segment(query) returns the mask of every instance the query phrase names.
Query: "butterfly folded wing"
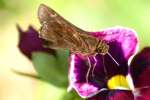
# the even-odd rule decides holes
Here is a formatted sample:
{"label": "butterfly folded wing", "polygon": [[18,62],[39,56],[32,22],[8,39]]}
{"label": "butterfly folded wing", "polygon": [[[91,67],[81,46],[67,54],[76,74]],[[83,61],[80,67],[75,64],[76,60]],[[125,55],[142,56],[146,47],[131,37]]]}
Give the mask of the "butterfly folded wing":
{"label": "butterfly folded wing", "polygon": [[84,31],[77,27],[72,24],[66,20],[58,14],[53,10],[45,5],[41,4],[38,10],[38,15],[40,22],[42,26],[39,34],[41,38],[42,38],[48,41],[48,47],[56,49],[60,48],[64,49],[68,48],[72,50],[73,52],[86,53],[92,53],[94,50],[98,41],[96,38],[88,34],[88,32]]}

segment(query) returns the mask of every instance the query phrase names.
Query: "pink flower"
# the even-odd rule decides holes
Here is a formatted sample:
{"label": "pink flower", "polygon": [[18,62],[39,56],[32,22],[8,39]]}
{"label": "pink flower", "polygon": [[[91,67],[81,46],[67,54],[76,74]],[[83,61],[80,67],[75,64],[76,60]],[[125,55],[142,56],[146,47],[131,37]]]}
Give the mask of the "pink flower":
{"label": "pink flower", "polygon": [[[97,54],[96,57],[92,56],[89,56],[88,59],[84,58],[81,54],[72,54],[70,57],[69,79],[70,84],[69,85],[68,90],[74,89],[82,98],[85,98],[89,100],[143,100],[149,100],[150,96],[150,78],[148,77],[150,72],[150,48],[146,48],[144,49],[138,54],[133,58],[131,64],[129,64],[130,62],[129,58],[130,59],[136,51],[138,46],[137,35],[136,37],[136,32],[131,29],[126,28],[122,27],[114,27],[98,32],[91,32],[91,34],[98,38],[99,36],[103,38],[108,44],[110,48],[108,52],[110,53],[103,56],[104,55]],[[86,74],[89,73],[89,75]]]}

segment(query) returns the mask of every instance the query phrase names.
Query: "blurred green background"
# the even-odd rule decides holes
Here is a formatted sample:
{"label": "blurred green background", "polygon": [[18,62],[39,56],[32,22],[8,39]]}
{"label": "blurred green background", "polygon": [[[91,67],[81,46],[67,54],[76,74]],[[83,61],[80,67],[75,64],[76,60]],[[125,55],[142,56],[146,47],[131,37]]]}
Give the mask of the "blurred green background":
{"label": "blurred green background", "polygon": [[140,49],[146,46],[150,46],[149,40],[150,40],[150,0],[0,0],[0,100],[60,100],[63,98],[66,100],[65,98],[69,98],[68,100],[79,100],[79,98],[72,99],[72,97],[66,96],[66,89],[59,88],[47,83],[29,78],[16,75],[10,71],[10,68],[14,68],[22,71],[36,73],[33,68],[31,62],[25,57],[21,54],[17,47],[18,39],[18,33],[16,29],[16,24],[19,24],[25,31],[29,25],[32,25],[35,29],[39,30],[40,26],[37,16],[37,11],[39,4],[43,3],[47,5],[55,10],[61,15],[68,20],[77,26],[85,30],[90,31],[97,31],[105,28],[119,25],[129,27],[134,29],[137,31],[139,39]]}

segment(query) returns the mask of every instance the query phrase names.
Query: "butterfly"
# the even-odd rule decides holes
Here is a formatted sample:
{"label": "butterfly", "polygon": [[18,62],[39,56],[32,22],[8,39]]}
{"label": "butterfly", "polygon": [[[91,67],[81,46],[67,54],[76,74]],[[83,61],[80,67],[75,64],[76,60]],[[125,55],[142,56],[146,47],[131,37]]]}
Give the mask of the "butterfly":
{"label": "butterfly", "polygon": [[[65,19],[52,9],[47,6],[43,4],[41,4],[38,9],[38,16],[41,26],[42,24],[39,34],[40,38],[45,39],[47,42],[46,46],[50,48],[57,49],[70,49],[71,52],[75,54],[81,54],[86,57],[88,58],[89,55],[93,55],[94,56],[97,54],[105,55],[108,54],[116,63],[119,67],[119,65],[115,59],[109,53],[109,46],[106,41],[102,40],[104,39],[97,38],[93,36],[88,32],[81,29],[77,27]],[[92,67],[89,67],[89,69],[87,73],[86,79],[88,82],[88,79],[89,73]],[[91,66],[89,58],[88,60],[89,66]],[[92,68],[95,69],[95,66]]]}
{"label": "butterfly", "polygon": [[77,27],[71,23],[66,20],[52,9],[43,4],[41,4],[38,10],[38,17],[40,22],[42,26],[39,33],[40,37],[46,40],[47,41],[47,46],[50,48],[57,49],[61,48],[64,49],[68,49],[68,48],[74,53],[79,53],[86,56],[87,55],[94,55],[98,53],[102,55],[105,55],[107,52],[108,54],[109,46],[103,39],[98,39],[90,34],[90,33],[83,30]]}

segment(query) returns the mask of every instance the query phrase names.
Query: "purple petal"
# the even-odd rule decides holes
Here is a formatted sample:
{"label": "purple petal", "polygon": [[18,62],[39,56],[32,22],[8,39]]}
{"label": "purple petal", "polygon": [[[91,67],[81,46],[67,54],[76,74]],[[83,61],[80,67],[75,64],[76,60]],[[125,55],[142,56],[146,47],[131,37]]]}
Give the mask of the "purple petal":
{"label": "purple petal", "polygon": [[116,90],[109,92],[108,99],[109,100],[134,100],[134,96],[132,92],[133,91],[121,90]]}
{"label": "purple petal", "polygon": [[[76,90],[79,95],[83,98],[87,98],[97,94],[97,93],[102,90],[107,86],[104,86],[105,84],[104,74],[101,74],[101,70],[99,73],[104,77],[98,77],[98,79],[97,80],[93,78],[91,74],[89,74],[89,82],[86,81],[86,76],[88,68],[89,68],[87,59],[84,58],[80,55],[71,55],[70,62],[69,76],[69,80],[70,84],[68,88],[69,90],[73,88],[74,89]],[[91,64],[93,64],[92,59],[91,57],[90,61],[91,59]]]}
{"label": "purple petal", "polygon": [[[100,91],[107,88],[107,82],[112,76],[120,74],[122,75],[126,75],[128,71],[128,63],[127,63],[129,56],[135,52],[136,45],[137,43],[137,39],[134,32],[128,29],[122,28],[118,27],[120,28],[111,29],[107,29],[106,31],[91,33],[98,36],[103,36],[104,39],[108,41],[108,44],[110,48],[109,50],[109,54],[103,55],[98,54],[94,57],[95,56],[89,56],[90,61],[88,62],[87,58],[85,58],[81,55],[72,55],[71,57],[69,75],[69,80],[70,84],[69,89],[75,89],[80,96],[85,98],[90,97],[96,94]],[[90,65],[92,70],[90,70],[87,83],[87,75]],[[129,50],[126,50],[127,48],[125,48],[125,44],[128,48]],[[88,87],[83,89],[82,87]],[[134,46],[132,47],[129,48],[129,46]],[[128,51],[126,53],[125,50]],[[119,65],[117,64],[118,62],[119,64]],[[111,31],[111,35],[110,33]],[[94,68],[94,72],[93,70]]]}
{"label": "purple petal", "polygon": [[132,59],[134,60],[132,60],[130,69],[131,75],[133,79],[133,82],[136,88],[148,86],[150,86],[150,77],[149,79],[150,71],[150,47],[148,48],[149,47],[145,48]]}
{"label": "purple petal", "polygon": [[91,32],[91,34],[98,38],[103,39],[109,42],[116,41],[119,43],[120,43],[121,47],[123,51],[124,57],[128,60],[130,56],[132,56],[135,52],[138,46],[137,43],[138,43],[137,38],[137,36],[135,35],[137,35],[135,31],[131,29],[119,26],[118,27],[114,27],[106,29],[102,30],[104,31],[96,32]]}
{"label": "purple petal", "polygon": [[134,94],[133,96],[132,91],[124,90],[112,90],[108,91],[103,91],[101,92],[97,95],[93,97],[88,99],[89,100],[134,100]]}
{"label": "purple petal", "polygon": [[[104,60],[105,61],[107,61],[104,66],[103,62],[102,55],[98,54],[95,58],[93,56],[89,57],[91,65],[91,69],[95,67],[94,71],[90,69],[90,72],[88,78],[88,83],[86,79],[87,78],[87,74],[89,67],[90,66],[88,61],[87,58],[85,58],[78,54],[79,55],[75,54],[77,55],[71,55],[70,64],[69,75],[69,79],[70,85],[68,89],[72,89],[72,88],[76,90],[79,95],[84,98],[92,97],[93,96],[97,94],[101,91],[105,90],[107,87],[107,83],[108,79],[112,77],[113,75],[122,74],[122,75],[126,74],[128,69],[127,68],[127,64],[126,66],[123,62],[121,65],[123,66],[117,66],[111,59],[111,58],[106,56]],[[96,66],[94,67],[95,62],[94,59],[96,59]],[[92,71],[93,71],[93,73],[92,75]]]}
{"label": "purple petal", "polygon": [[146,88],[142,88],[138,90],[135,92],[135,96],[136,100],[150,100],[150,87]]}
{"label": "purple petal", "polygon": [[89,100],[108,100],[108,97],[109,91],[103,91],[101,92],[97,95],[93,97],[86,99]]}
{"label": "purple petal", "polygon": [[45,42],[43,39],[39,38],[38,33],[32,26],[29,26],[28,30],[24,32],[20,27],[21,26],[17,26],[19,33],[19,42],[18,46],[21,52],[29,58],[31,59],[31,56],[32,52],[39,51],[46,52],[52,54],[54,54],[54,50],[46,48],[43,47],[43,43]]}
{"label": "purple petal", "polygon": [[[127,61],[124,57],[124,54],[120,43],[116,41],[114,41],[107,44],[110,46],[109,53],[115,60],[115,61],[108,55],[106,54],[104,57],[102,56],[104,59],[105,66],[104,67],[106,68],[107,72],[107,77],[110,78],[115,75],[119,74],[126,75],[128,71],[128,65]],[[117,61],[117,63],[120,65],[118,65],[114,62]]]}

